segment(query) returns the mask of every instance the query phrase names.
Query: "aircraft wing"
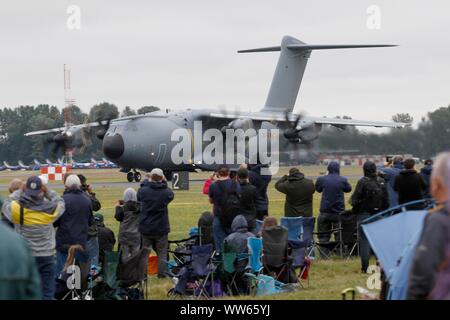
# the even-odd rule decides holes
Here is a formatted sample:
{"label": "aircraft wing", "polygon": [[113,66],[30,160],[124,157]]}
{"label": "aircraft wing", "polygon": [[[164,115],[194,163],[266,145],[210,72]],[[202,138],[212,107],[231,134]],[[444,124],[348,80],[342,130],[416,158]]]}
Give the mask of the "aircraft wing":
{"label": "aircraft wing", "polygon": [[[68,127],[53,128],[51,129],[42,130],[30,132],[23,134],[26,136],[33,136],[46,134],[51,133],[57,133],[61,132],[66,131],[69,129],[72,131],[75,131],[79,129],[91,127],[96,127],[101,125],[97,122],[92,122],[94,123],[88,123],[77,125],[72,125]],[[106,124],[105,120],[102,124]]]}
{"label": "aircraft wing", "polygon": [[407,127],[412,125],[409,123],[386,122],[377,121],[357,120],[349,119],[327,118],[311,118],[311,120],[318,124],[326,124],[340,126],[347,126],[345,125],[354,126],[364,126],[379,127],[402,128]]}
{"label": "aircraft wing", "polygon": [[[314,117],[304,116],[304,121],[311,122],[318,124],[327,124],[337,126],[364,126],[379,127],[402,128],[410,126],[412,124],[406,123],[388,122],[360,120],[346,119],[318,117]],[[267,121],[286,122],[286,115],[281,113],[255,112],[253,113],[241,113],[237,114],[229,113],[210,113],[209,116],[214,118],[229,119],[240,119],[238,118],[250,119],[258,121]],[[295,121],[297,115],[291,113],[289,116],[289,121]]]}

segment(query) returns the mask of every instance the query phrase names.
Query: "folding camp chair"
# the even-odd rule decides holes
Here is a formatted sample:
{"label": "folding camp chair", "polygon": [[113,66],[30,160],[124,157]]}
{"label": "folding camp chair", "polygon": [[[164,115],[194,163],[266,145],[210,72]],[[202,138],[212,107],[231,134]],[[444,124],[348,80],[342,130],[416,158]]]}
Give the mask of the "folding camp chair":
{"label": "folding camp chair", "polygon": [[240,261],[248,259],[248,254],[243,255],[238,253],[236,248],[226,243],[224,243],[222,250],[222,265],[224,277],[227,287],[227,291],[229,295],[239,295],[241,292],[238,282],[240,283],[243,275],[242,270],[238,270],[237,265]]}
{"label": "folding camp chair", "polygon": [[[344,248],[343,237],[342,233],[343,231],[341,219],[341,215],[339,213],[337,223],[333,225],[332,229],[324,231],[318,232],[313,232],[313,235],[316,236],[317,240],[313,237],[311,247],[308,256],[312,257],[315,251],[317,250],[319,254],[319,257],[326,259],[330,257],[333,253],[337,253],[340,257],[344,257]],[[321,240],[325,234],[330,240],[326,241]],[[334,235],[334,241],[331,239]]]}
{"label": "folding camp chair", "polygon": [[[117,279],[119,286],[122,290],[127,292],[127,297],[134,299],[146,299],[147,295],[147,267],[149,251],[147,248],[142,248],[134,253],[129,257],[125,259],[119,258],[119,263],[117,271]],[[137,289],[137,294],[135,295],[134,293]]]}
{"label": "folding camp chair", "polygon": [[247,281],[250,294],[256,295],[257,285],[257,277],[263,269],[264,267],[261,260],[262,256],[262,252],[263,244],[261,238],[254,237],[250,237],[247,241],[248,251],[248,262],[244,276]]}
{"label": "folding camp chair", "polygon": [[288,240],[299,240],[301,236],[303,233],[303,222],[304,218],[300,216],[301,217],[282,217],[280,220],[280,225],[286,227],[288,230]]}
{"label": "folding camp chair", "polygon": [[288,230],[282,226],[273,226],[266,229],[262,232],[263,248],[263,261],[264,269],[266,274],[275,274],[274,278],[283,282],[286,283],[292,282],[291,267],[291,260],[288,254]]}
{"label": "folding camp chair", "polygon": [[[216,287],[216,283],[214,278],[214,274],[217,268],[217,262],[213,259],[215,254],[212,243],[207,245],[195,246],[191,247],[192,255],[192,259],[190,263],[190,271],[192,272],[192,276],[197,279],[198,286],[195,294],[194,294],[196,298],[202,298],[200,297],[208,298],[222,295]],[[208,287],[210,288],[210,292],[208,292]]]}
{"label": "folding camp chair", "polygon": [[297,281],[299,285],[303,287],[302,280],[306,280],[309,287],[309,270],[311,262],[309,257],[307,255],[308,244],[306,241],[298,240],[289,240],[288,243],[289,248],[289,252],[291,259],[291,265],[294,270],[299,270],[297,277]]}

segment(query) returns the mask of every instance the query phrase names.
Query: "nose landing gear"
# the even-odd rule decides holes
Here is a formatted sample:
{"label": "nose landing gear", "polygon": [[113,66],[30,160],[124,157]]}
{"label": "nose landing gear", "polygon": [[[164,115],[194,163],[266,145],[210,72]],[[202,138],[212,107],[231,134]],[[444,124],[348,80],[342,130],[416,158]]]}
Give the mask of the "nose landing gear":
{"label": "nose landing gear", "polygon": [[132,181],[139,182],[140,182],[142,177],[140,172],[136,171],[129,171],[127,174],[127,181],[130,182],[134,182]]}

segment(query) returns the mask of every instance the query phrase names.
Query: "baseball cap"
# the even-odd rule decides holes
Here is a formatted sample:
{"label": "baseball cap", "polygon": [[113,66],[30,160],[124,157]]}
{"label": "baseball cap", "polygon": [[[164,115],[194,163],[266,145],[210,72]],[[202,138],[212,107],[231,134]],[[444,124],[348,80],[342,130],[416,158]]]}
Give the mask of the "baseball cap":
{"label": "baseball cap", "polygon": [[150,176],[152,175],[156,175],[162,177],[164,177],[164,174],[162,170],[158,168],[155,168],[151,170],[150,175]]}
{"label": "baseball cap", "polygon": [[102,222],[104,221],[104,218],[102,214],[98,213],[97,212],[94,216],[95,221]]}
{"label": "baseball cap", "polygon": [[41,193],[42,184],[42,180],[37,176],[32,176],[28,178],[26,184],[25,194],[32,196],[36,196]]}

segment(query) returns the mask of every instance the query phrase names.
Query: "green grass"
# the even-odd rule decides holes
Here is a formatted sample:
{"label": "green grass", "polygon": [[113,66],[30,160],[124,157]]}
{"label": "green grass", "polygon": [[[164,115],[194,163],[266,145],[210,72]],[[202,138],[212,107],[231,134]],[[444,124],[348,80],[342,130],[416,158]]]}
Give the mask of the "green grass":
{"label": "green grass", "polygon": [[[347,261],[337,258],[328,261],[322,260],[314,261],[310,272],[310,287],[294,292],[268,297],[266,299],[340,299],[342,290],[348,287],[360,286],[364,287],[369,275],[360,273],[360,263],[358,259]],[[191,184],[189,191],[176,191],[174,200],[169,207],[169,215],[171,227],[170,239],[180,239],[186,237],[190,228],[196,226],[199,215],[204,211],[212,211],[207,197],[201,193],[201,184]],[[100,187],[94,190],[102,204],[101,212],[105,218],[105,224],[117,234],[119,225],[114,218],[114,205],[117,199],[122,199],[123,187]],[[104,182],[125,181],[125,175],[114,170],[86,170],[81,172],[87,176],[89,182]],[[166,299],[166,294],[171,286],[171,281],[167,279],[162,280],[152,277],[149,282],[149,289],[148,294],[150,299]],[[276,191],[272,182],[268,190],[270,202],[269,212],[271,216],[279,217],[283,216],[284,195]],[[25,179],[31,172],[1,172],[0,177],[0,185],[5,185],[13,178],[17,177]],[[306,175],[317,176],[326,172],[326,168],[317,166],[306,166],[301,168]],[[362,169],[357,167],[344,167],[341,174],[352,176],[362,174]],[[314,211],[317,216],[320,202],[320,194],[316,193],[314,197]],[[62,187],[61,182],[52,182],[50,186],[61,193]],[[190,178],[205,178],[208,173],[193,173]],[[287,172],[289,168],[281,168],[277,175],[281,175]],[[350,178],[350,183],[354,186],[356,182],[356,178]],[[346,194],[346,202],[351,195]],[[249,300],[253,297],[243,297]],[[6,196],[5,191],[2,196]]]}

